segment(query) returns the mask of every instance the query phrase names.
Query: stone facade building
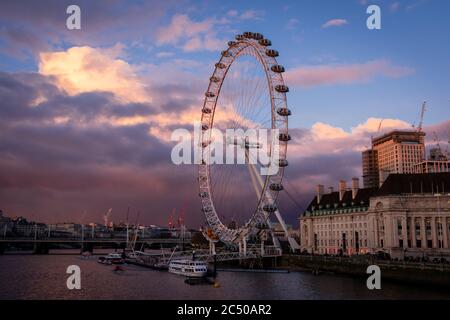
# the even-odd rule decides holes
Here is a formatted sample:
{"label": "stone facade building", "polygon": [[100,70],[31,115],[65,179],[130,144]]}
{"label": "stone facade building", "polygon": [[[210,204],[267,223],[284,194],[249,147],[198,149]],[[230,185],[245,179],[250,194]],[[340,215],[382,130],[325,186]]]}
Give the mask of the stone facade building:
{"label": "stone facade building", "polygon": [[352,188],[348,190],[345,181],[340,181],[339,186],[339,190],[335,192],[331,189],[329,193],[324,194],[322,185],[317,186],[317,194],[311,202],[304,213],[300,218],[300,234],[301,250],[311,253],[322,254],[344,254],[365,253],[370,251],[367,212],[369,210],[370,196],[376,192],[377,188],[359,188],[359,180],[355,178],[352,181]]}
{"label": "stone facade building", "polygon": [[450,262],[450,173],[436,173],[434,174],[391,174],[379,189],[373,188],[358,189],[358,179],[353,179],[352,189],[347,189],[344,182],[340,182],[339,192],[333,192],[326,194],[321,194],[323,187],[318,187],[318,193],[300,218],[301,250],[318,254],[343,254],[347,255],[383,252],[390,254],[392,258],[419,257],[423,256],[445,258]]}

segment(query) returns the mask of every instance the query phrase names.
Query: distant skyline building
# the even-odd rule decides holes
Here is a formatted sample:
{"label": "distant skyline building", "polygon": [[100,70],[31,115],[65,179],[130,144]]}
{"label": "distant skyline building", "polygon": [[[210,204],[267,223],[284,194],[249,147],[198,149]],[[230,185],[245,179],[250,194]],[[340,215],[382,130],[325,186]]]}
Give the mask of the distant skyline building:
{"label": "distant skyline building", "polygon": [[362,158],[363,182],[364,188],[379,188],[379,180],[378,159],[378,155],[377,150],[369,149],[362,152]]}
{"label": "distant skyline building", "polygon": [[[425,160],[425,149],[424,138],[426,134],[421,131],[407,131],[395,130],[380,136],[372,139],[372,148],[363,152],[362,157],[364,186],[368,188],[373,187],[379,187],[385,181],[389,174],[398,173],[415,173],[417,164]],[[378,175],[378,182],[376,177]]]}

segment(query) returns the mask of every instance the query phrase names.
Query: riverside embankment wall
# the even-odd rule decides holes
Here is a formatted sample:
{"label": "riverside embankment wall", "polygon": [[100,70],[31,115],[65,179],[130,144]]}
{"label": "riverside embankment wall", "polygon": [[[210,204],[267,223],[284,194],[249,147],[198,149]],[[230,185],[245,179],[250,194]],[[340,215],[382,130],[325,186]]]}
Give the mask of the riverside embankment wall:
{"label": "riverside embankment wall", "polygon": [[444,287],[450,287],[450,264],[445,264],[423,263],[403,262],[399,261],[379,260],[364,256],[351,258],[347,257],[341,257],[297,255],[283,255],[279,261],[279,267],[288,269],[291,271],[309,271],[334,273],[345,274],[356,277],[362,277],[366,278],[369,276],[366,272],[369,265],[376,265],[380,267],[382,279],[420,285]]}

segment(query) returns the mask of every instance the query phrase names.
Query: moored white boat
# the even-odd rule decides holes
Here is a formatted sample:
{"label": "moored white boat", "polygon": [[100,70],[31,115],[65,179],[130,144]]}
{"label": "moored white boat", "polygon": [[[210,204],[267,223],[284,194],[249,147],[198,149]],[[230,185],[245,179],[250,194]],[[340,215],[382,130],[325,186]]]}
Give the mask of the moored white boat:
{"label": "moored white boat", "polygon": [[207,272],[207,263],[205,262],[188,260],[184,259],[182,260],[174,260],[169,263],[169,272],[176,274],[181,275],[188,277],[192,277],[199,278],[206,276]]}

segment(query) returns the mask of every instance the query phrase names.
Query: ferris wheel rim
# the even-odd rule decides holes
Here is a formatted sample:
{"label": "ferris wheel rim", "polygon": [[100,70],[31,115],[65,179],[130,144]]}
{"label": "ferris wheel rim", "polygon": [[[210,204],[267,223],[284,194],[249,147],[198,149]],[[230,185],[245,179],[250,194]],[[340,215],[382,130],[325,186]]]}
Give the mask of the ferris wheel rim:
{"label": "ferris wheel rim", "polygon": [[[221,53],[221,57],[212,74],[204,100],[201,120],[202,128],[212,129],[214,125],[214,117],[221,90],[229,70],[235,61],[248,49],[255,54],[254,57],[263,68],[269,89],[271,114],[271,129],[281,129],[285,137],[289,137],[288,130],[288,116],[290,112],[287,106],[286,93],[288,89],[281,74],[285,69],[277,63],[276,56],[270,56],[267,42],[271,45],[269,40],[262,38],[258,40],[253,36],[260,34],[247,33],[249,37],[241,35],[236,36],[237,41],[230,41],[227,49]],[[211,184],[210,165],[204,163],[203,152],[199,166],[199,182],[200,196],[202,200],[202,209],[211,228],[223,242],[232,242],[237,238],[244,236],[249,233],[255,223],[267,223],[270,214],[264,213],[263,204],[272,206],[267,208],[271,210],[276,206],[279,190],[268,190],[270,181],[276,181],[280,186],[284,175],[284,166],[280,165],[277,175],[265,176],[263,188],[258,200],[258,204],[249,221],[242,227],[238,229],[230,229],[223,224],[214,205],[213,194]],[[284,161],[287,165],[286,157],[287,151],[287,141],[282,140],[280,134],[280,150],[279,159]],[[210,139],[211,133],[207,138],[205,142],[203,129],[198,144],[203,145]],[[274,72],[274,66],[280,67],[281,72]],[[276,112],[281,109],[286,110],[285,114]],[[276,128],[281,123],[284,128]],[[287,89],[287,90],[276,90],[276,88]]]}

